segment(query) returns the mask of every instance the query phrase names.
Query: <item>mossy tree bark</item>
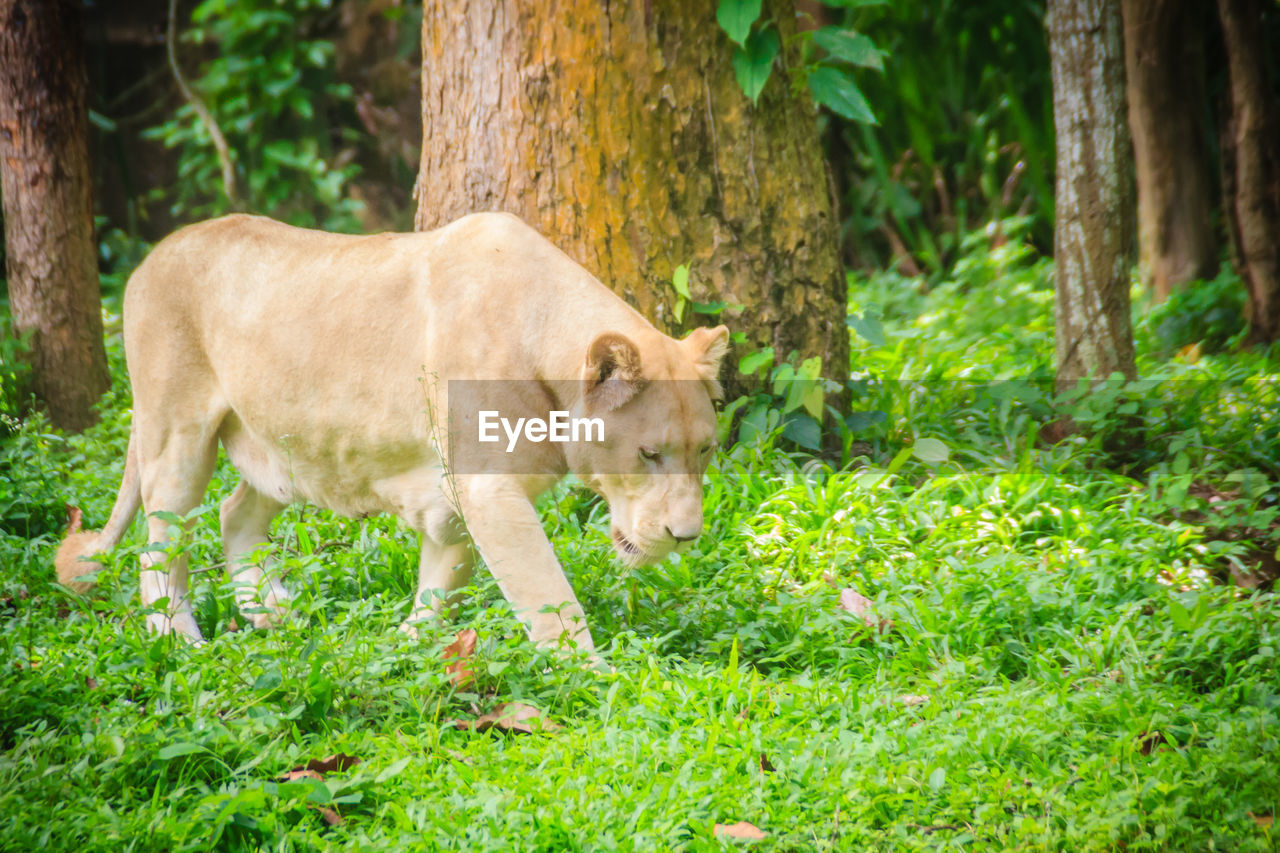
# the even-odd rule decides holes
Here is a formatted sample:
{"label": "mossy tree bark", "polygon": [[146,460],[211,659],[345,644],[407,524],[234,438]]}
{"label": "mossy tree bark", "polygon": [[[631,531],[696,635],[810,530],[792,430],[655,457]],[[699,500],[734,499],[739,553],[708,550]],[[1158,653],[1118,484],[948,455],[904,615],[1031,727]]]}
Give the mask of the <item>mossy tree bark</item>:
{"label": "mossy tree bark", "polygon": [[[554,14],[536,0],[477,2],[426,0],[423,18],[423,145],[417,189],[419,229],[433,228],[472,211],[503,210],[517,214],[540,230],[660,327],[674,333],[697,324],[701,316],[686,310],[681,321],[674,317],[675,292],[669,283],[677,265],[688,264],[693,299],[746,305],[720,317],[756,346],[771,345],[778,355],[820,356],[827,377],[848,377],[848,333],[845,323],[846,288],[839,250],[837,225],[813,105],[789,89],[787,71],[798,58],[785,48],[757,105],[753,107],[737,86],[731,62],[734,47],[716,26],[714,3],[653,2],[613,4],[576,0],[558,4]],[[787,38],[794,30],[794,10],[789,0],[770,0],[765,9]]]}
{"label": "mossy tree bark", "polygon": [[1178,0],[1122,0],[1129,121],[1135,152],[1138,201],[1139,264],[1145,286],[1161,301],[1190,281],[1212,277],[1219,263],[1219,246],[1210,216],[1215,201],[1206,104],[1203,35],[1212,13],[1199,5]]}
{"label": "mossy tree bark", "polygon": [[1264,4],[1258,0],[1219,0],[1218,5],[1229,65],[1231,108],[1229,127],[1223,142],[1224,210],[1230,231],[1237,269],[1248,293],[1247,315],[1253,339],[1260,342],[1280,341],[1280,110],[1267,75],[1263,14]]}
{"label": "mossy tree bark", "polygon": [[8,284],[15,333],[31,332],[35,394],[46,404],[54,425],[77,431],[94,423],[93,405],[109,385],[104,344],[93,228],[87,129],[86,77],[78,5],[70,0],[0,0],[0,155]]}
{"label": "mossy tree bark", "polygon": [[1115,371],[1131,378],[1135,375],[1134,346],[1130,315],[1129,283],[1133,256],[1135,207],[1130,136],[1127,123],[1120,0],[1049,0],[1048,23],[1053,82],[1057,161],[1055,245],[1056,289],[1056,360],[1059,385],[1072,386],[1081,378],[1104,379]]}

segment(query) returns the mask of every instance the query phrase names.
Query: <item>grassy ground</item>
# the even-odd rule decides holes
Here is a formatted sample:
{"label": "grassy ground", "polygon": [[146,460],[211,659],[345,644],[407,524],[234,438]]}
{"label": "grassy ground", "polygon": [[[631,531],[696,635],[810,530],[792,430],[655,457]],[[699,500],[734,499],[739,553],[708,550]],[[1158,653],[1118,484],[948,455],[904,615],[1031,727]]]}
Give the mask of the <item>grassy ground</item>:
{"label": "grassy ground", "polygon": [[[530,647],[486,575],[455,622],[412,642],[395,630],[411,599],[417,544],[393,520],[348,521],[311,508],[292,508],[277,522],[276,540],[299,596],[294,624],[272,632],[230,631],[234,613],[217,543],[215,506],[235,482],[221,466],[192,545],[198,610],[209,643],[197,648],[146,633],[136,607],[140,523],[102,579],[103,596],[80,600],[52,584],[50,562],[68,500],[100,527],[115,493],[128,429],[128,399],[113,335],[117,383],[100,428],[68,439],[31,420],[0,445],[0,564],[0,848],[184,850],[309,848],[547,850],[781,849],[1274,850],[1271,820],[1280,798],[1278,623],[1274,595],[1220,583],[1228,569],[1257,566],[1257,541],[1275,549],[1277,400],[1275,363],[1255,353],[1145,361],[1143,371],[1169,380],[1079,408],[1084,423],[1128,423],[1140,436],[1117,450],[1098,439],[1036,440],[1048,397],[1043,384],[974,381],[1046,374],[1052,346],[1047,267],[1010,249],[974,255],[952,282],[927,294],[894,275],[853,283],[854,308],[882,307],[885,344],[855,346],[864,407],[888,414],[859,434],[860,461],[837,468],[767,443],[723,453],[708,477],[708,532],[688,555],[626,574],[611,563],[605,508],[569,485],[546,500],[545,522],[615,673],[605,676],[561,664]],[[531,734],[473,731],[458,725],[507,701],[538,707],[549,725]],[[470,626],[479,637],[471,685],[455,685],[441,655],[459,629]],[[714,825],[748,821],[768,836],[753,842],[715,836]],[[335,753],[360,759],[319,764],[315,773],[281,782],[285,772]],[[873,601],[867,619],[840,608],[846,588]],[[1144,326],[1143,349],[1158,348]]]}

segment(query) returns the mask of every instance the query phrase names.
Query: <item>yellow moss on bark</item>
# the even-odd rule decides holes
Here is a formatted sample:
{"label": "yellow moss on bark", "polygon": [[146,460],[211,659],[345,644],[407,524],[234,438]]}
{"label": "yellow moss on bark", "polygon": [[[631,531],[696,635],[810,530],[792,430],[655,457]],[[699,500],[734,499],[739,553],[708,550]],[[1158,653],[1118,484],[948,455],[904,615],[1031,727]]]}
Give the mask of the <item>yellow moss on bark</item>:
{"label": "yellow moss on bark", "polygon": [[[475,210],[505,210],[524,217],[658,325],[675,332],[699,322],[690,311],[677,323],[670,279],[677,265],[688,264],[694,300],[741,303],[747,307],[722,318],[756,344],[822,358],[829,377],[847,374],[846,292],[838,248],[838,229],[812,105],[804,92],[791,92],[789,69],[795,57],[783,51],[757,107],[738,89],[731,63],[733,46],[716,25],[713,3],[666,2],[609,4],[579,0],[557,4],[554,14],[535,0],[497,0],[487,3],[428,0],[423,13],[423,145],[418,184],[418,229],[434,228]],[[774,2],[765,11],[788,36],[794,27],[792,3]]]}

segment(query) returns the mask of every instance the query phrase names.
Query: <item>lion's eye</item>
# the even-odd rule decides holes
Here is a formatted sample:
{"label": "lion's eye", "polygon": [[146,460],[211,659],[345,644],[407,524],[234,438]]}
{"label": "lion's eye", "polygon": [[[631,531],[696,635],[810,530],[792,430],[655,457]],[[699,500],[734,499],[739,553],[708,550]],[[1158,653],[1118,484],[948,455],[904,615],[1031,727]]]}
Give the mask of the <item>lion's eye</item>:
{"label": "lion's eye", "polygon": [[639,450],[640,457],[648,461],[656,462],[660,461],[661,457],[660,451],[651,448],[641,447]]}

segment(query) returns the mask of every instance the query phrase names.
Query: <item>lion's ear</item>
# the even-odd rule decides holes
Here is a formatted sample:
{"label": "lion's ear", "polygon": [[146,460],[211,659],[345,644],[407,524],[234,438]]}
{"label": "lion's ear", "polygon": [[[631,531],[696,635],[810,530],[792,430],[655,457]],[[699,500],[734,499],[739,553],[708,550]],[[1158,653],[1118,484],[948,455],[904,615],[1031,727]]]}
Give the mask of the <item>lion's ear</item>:
{"label": "lion's ear", "polygon": [[704,381],[713,400],[721,399],[722,391],[719,381],[719,375],[722,361],[729,349],[729,330],[725,325],[721,325],[713,328],[700,327],[689,333],[682,342],[688,351],[697,371]]}
{"label": "lion's ear", "polygon": [[623,405],[639,391],[643,384],[639,349],[630,339],[619,333],[606,332],[595,338],[588,350],[582,376],[584,386],[583,396],[591,409],[613,410]]}

